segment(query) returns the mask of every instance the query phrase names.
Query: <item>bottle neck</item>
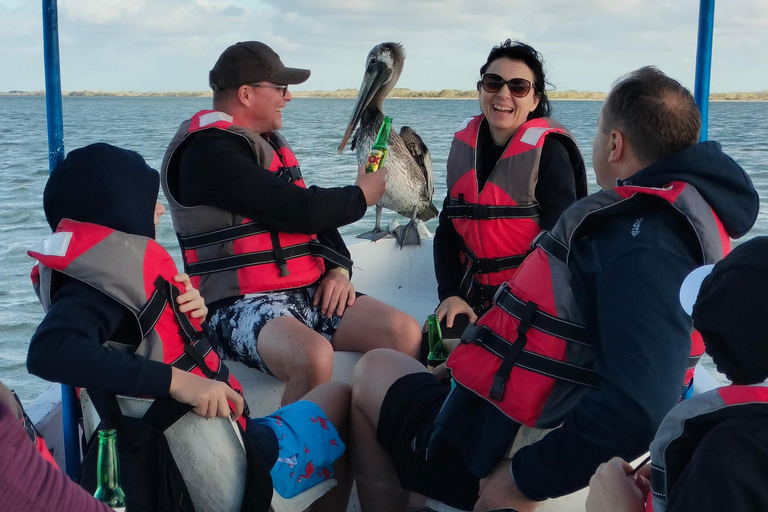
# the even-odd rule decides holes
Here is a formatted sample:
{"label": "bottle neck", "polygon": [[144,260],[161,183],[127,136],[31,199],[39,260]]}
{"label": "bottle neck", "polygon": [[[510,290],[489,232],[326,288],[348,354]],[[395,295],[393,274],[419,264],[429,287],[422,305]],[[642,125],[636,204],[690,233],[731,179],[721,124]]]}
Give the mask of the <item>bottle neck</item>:
{"label": "bottle neck", "polygon": [[97,474],[97,481],[98,487],[112,489],[120,487],[119,464],[117,452],[116,438],[113,430],[112,434],[103,435],[100,432],[99,439]]}

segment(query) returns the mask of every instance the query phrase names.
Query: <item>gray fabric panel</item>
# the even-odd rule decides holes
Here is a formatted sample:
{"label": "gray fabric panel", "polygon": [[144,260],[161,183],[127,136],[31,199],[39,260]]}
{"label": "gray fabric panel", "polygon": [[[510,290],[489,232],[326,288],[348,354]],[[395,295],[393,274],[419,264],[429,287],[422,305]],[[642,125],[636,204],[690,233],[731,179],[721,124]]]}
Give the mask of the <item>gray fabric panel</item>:
{"label": "gray fabric panel", "polygon": [[473,148],[461,140],[454,137],[450,150],[446,166],[447,174],[446,178],[447,182],[447,189],[450,191],[456,183],[468,170],[476,168],[475,156],[475,152]]}
{"label": "gray fabric panel", "polygon": [[703,265],[715,263],[724,257],[722,242],[716,219],[712,210],[697,190],[692,185],[687,185],[685,189],[679,196],[674,206],[688,218],[695,230],[703,249],[702,260]]}
{"label": "gray fabric panel", "polygon": [[502,158],[497,163],[488,179],[488,183],[493,183],[510,195],[517,205],[524,206],[536,204],[536,199],[534,193],[538,175],[538,168],[541,156],[541,148],[531,148],[533,149],[507,158]]}
{"label": "gray fabric panel", "polygon": [[[148,299],[144,289],[143,261],[148,239],[115,231],[71,263],[63,273],[86,283],[118,301],[129,309],[135,316]],[[119,278],[115,278],[116,269],[120,274]]]}

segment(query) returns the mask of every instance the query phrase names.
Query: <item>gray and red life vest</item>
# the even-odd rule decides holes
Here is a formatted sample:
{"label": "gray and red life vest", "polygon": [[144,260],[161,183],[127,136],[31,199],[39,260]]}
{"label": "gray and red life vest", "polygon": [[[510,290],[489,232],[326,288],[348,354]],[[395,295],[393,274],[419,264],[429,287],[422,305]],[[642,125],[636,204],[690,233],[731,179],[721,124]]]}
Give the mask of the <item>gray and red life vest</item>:
{"label": "gray and red life vest", "polygon": [[[176,298],[182,293],[173,283],[173,277],[179,273],[170,255],[152,239],[129,234],[99,225],[63,219],[53,234],[27,253],[39,261],[32,271],[32,279],[35,290],[45,310],[51,306],[53,272],[56,271],[89,285],[124,306],[135,319],[142,335],[131,346],[108,341],[104,345],[115,350],[127,351],[154,361],[158,361],[197,375],[225,382],[242,396],[242,387],[211,347],[200,327],[199,321],[179,312]],[[249,414],[245,411],[240,425],[245,429],[245,417]]]}
{"label": "gray and red life vest", "polygon": [[650,447],[651,461],[651,493],[646,503],[646,512],[664,512],[667,507],[669,492],[678,480],[693,456],[698,445],[711,429],[723,421],[744,416],[762,416],[768,422],[768,383],[764,383],[746,386],[732,385],[718,388],[694,397],[679,404],[670,411],[662,422]]}
{"label": "gray and red life vest", "polygon": [[[695,188],[683,182],[673,182],[662,188],[623,186],[594,194],[576,203],[564,213],[552,232],[544,232],[535,242],[536,247],[513,278],[499,289],[491,309],[463,333],[462,342],[451,354],[448,364],[456,381],[491,403],[513,420],[531,427],[550,428],[557,427],[587,389],[599,387],[599,378],[593,368],[594,348],[587,334],[582,307],[575,299],[568,264],[573,241],[587,234],[597,222],[617,216],[644,212],[666,206],[690,225],[699,243],[697,259],[703,264],[716,263],[730,249],[730,241],[720,221]],[[702,351],[694,347],[690,366],[694,366]]]}
{"label": "gray and red life vest", "polygon": [[567,149],[576,178],[578,200],[587,195],[584,163],[575,140],[569,131],[555,120],[548,118],[532,119],[521,125],[508,144],[483,188],[479,190],[476,167],[478,136],[484,116],[480,115],[469,120],[467,126],[455,134],[447,164],[447,178],[449,201],[445,208],[463,242],[461,258],[464,270],[460,285],[463,296],[471,305],[481,305],[490,301],[499,285],[511,279],[530,250],[530,244],[540,231],[539,221],[540,207],[534,195],[542,150],[546,136],[554,133]]}
{"label": "gray and red life vest", "polygon": [[208,205],[189,207],[181,205],[174,195],[178,161],[184,147],[194,133],[210,129],[224,130],[247,140],[259,165],[278,175],[289,183],[305,188],[298,162],[286,140],[276,131],[264,137],[246,128],[233,124],[233,118],[223,112],[204,110],[182,123],[169,145],[162,162],[161,181],[164,193],[169,202],[174,226],[181,246],[185,269],[194,284],[209,303],[230,297],[302,287],[317,282],[325,271],[325,262],[330,262],[332,267],[340,266],[350,270],[352,265],[349,259],[317,241],[316,235],[278,231],[261,222],[256,222],[243,216]]}

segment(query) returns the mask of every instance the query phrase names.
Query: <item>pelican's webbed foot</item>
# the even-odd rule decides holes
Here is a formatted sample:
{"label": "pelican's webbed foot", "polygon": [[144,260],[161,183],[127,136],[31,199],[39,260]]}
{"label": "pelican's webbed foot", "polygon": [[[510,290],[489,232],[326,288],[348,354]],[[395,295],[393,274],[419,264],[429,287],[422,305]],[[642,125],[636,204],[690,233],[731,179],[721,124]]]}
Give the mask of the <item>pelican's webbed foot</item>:
{"label": "pelican's webbed foot", "polygon": [[421,246],[421,237],[416,222],[410,221],[404,226],[398,226],[393,230],[392,234],[397,241],[401,248],[408,245],[414,245]]}
{"label": "pelican's webbed foot", "polygon": [[359,234],[355,237],[363,239],[368,239],[373,241],[377,241],[381,239],[386,237],[391,236],[387,229],[383,229],[376,227],[370,231]]}

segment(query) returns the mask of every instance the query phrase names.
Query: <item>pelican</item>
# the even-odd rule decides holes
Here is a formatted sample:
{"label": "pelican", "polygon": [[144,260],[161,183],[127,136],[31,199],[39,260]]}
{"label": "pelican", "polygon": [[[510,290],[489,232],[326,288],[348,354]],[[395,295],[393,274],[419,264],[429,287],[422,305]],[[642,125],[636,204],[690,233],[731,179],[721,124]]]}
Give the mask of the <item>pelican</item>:
{"label": "pelican", "polygon": [[[393,233],[401,247],[405,245],[420,245],[420,238],[415,220],[425,221],[437,216],[438,212],[432,202],[434,190],[434,179],[431,155],[420,136],[409,127],[403,126],[398,135],[394,130],[390,133],[385,166],[389,170],[386,191],[376,207],[376,223],[373,230],[357,237],[378,240],[389,233],[380,228],[382,208],[393,210],[411,219],[407,226],[396,228]],[[402,71],[406,52],[399,43],[387,42],[375,46],[367,56],[366,67],[356,104],[338,151],[342,152],[351,134],[359,124],[359,128],[352,139],[351,148],[356,151],[359,166],[367,161],[368,152],[374,141],[384,118],[382,110],[384,100],[394,87]]]}

